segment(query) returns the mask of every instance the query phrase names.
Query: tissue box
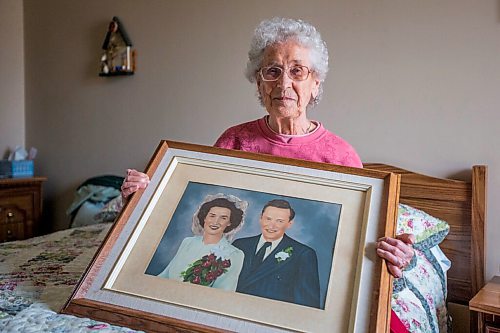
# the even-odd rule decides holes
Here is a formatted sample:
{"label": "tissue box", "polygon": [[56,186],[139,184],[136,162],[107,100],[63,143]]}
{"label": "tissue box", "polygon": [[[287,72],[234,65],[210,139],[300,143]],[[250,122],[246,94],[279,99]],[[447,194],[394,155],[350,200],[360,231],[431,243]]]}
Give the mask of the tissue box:
{"label": "tissue box", "polygon": [[33,177],[34,173],[34,161],[32,160],[21,160],[19,161],[12,161],[12,177]]}
{"label": "tissue box", "polygon": [[6,160],[0,160],[0,178],[15,177],[13,178],[26,177],[33,177],[34,173],[34,161],[32,160],[8,161]]}

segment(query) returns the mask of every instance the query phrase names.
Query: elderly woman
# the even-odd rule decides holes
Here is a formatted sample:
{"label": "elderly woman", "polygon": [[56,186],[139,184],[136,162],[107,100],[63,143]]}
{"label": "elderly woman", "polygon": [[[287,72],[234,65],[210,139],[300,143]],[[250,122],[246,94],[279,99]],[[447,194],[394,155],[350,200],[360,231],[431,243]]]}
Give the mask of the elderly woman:
{"label": "elderly woman", "polygon": [[208,195],[193,217],[192,230],[195,236],[185,238],[182,242],[173,258],[167,266],[158,276],[162,277],[231,291],[235,291],[244,260],[244,253],[229,243],[236,232],[243,226],[245,213],[248,203],[234,196],[219,193],[214,195]]}
{"label": "elderly woman", "polygon": [[[326,45],[315,27],[301,20],[274,18],[261,22],[256,29],[250,48],[246,72],[247,79],[256,85],[260,102],[268,113],[262,118],[229,128],[217,139],[215,146],[230,149],[234,149],[354,167],[363,167],[360,159],[354,148],[341,138],[330,132],[319,122],[308,118],[308,111],[319,103],[323,92],[322,85],[328,70],[328,53]],[[413,235],[403,234],[396,239],[390,238],[381,238],[377,245],[377,254],[387,261],[389,271],[396,277],[402,277],[402,271],[409,263],[414,253],[411,245],[414,241]],[[128,170],[127,175],[122,187],[122,197],[126,198],[137,189],[145,187],[149,181],[146,175],[135,170]]]}

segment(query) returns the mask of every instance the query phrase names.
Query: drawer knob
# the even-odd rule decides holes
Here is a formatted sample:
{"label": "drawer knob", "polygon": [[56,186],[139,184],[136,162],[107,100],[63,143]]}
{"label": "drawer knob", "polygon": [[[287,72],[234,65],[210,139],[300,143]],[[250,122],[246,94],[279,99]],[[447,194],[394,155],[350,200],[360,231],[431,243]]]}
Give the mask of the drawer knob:
{"label": "drawer knob", "polygon": [[9,228],[6,233],[6,240],[9,241],[15,240],[15,235]]}

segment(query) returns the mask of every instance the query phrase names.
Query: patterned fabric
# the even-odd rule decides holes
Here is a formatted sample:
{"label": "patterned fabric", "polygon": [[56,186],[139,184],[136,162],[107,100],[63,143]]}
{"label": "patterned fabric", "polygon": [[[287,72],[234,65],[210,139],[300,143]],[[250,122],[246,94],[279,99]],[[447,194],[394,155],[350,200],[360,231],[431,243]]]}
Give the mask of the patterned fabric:
{"label": "patterned fabric", "polygon": [[397,234],[408,233],[414,234],[416,238],[416,242],[419,249],[429,249],[441,243],[449,232],[449,225],[444,221],[434,217],[421,210],[415,208],[404,204],[399,204],[398,213]]}
{"label": "patterned fabric", "polygon": [[129,333],[140,332],[123,327],[119,327],[87,318],[79,318],[74,316],[58,314],[41,304],[34,304],[34,305],[18,313],[14,320],[0,320],[0,332],[7,333],[32,332],[67,333],[89,333],[93,332],[106,333]]}
{"label": "patterned fabric", "polygon": [[112,222],[116,219],[123,207],[123,203],[121,195],[119,195],[108,202],[92,219],[97,223]]}
{"label": "patterned fabric", "polygon": [[449,231],[449,225],[445,222],[429,215],[422,211],[400,203],[397,230],[397,234],[406,233],[414,233],[417,241],[414,245],[415,255],[413,264],[403,272],[403,277],[394,280],[393,293],[391,305],[393,310],[409,332],[448,332],[448,316],[446,306],[447,289],[446,282],[446,271],[449,267],[449,261],[443,254],[438,245],[442,241]]}
{"label": "patterned fabric", "polygon": [[60,310],[70,296],[75,286],[91,261],[97,249],[102,242],[109,229],[111,224],[98,224],[85,227],[65,230],[48,235],[27,240],[0,244],[0,332],[89,332],[98,330],[105,332],[134,332],[129,329],[122,328],[88,319],[77,318],[69,315],[60,315],[55,312]]}
{"label": "patterned fabric", "polygon": [[235,126],[228,129],[219,137],[215,144],[216,147],[268,154],[276,156],[300,159],[346,166],[357,167],[362,167],[361,161],[358,155],[352,146],[344,140],[325,129],[321,123],[315,122],[317,128],[311,133],[304,135],[281,135],[274,132],[267,124],[266,117]]}
{"label": "patterned fabric", "polygon": [[407,333],[408,331],[404,325],[397,316],[395,312],[391,309],[390,329],[390,333]]}

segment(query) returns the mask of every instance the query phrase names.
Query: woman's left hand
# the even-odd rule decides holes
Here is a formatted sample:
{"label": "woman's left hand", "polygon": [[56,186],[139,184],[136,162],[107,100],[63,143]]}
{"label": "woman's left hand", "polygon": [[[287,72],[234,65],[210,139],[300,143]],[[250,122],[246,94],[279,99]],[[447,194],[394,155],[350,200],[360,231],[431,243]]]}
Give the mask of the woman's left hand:
{"label": "woman's left hand", "polygon": [[380,238],[377,243],[377,252],[378,256],[386,260],[389,272],[395,277],[398,278],[402,277],[402,271],[411,261],[414,255],[414,251],[412,245],[415,241],[415,236],[412,234],[400,234],[396,238],[384,237]]}

